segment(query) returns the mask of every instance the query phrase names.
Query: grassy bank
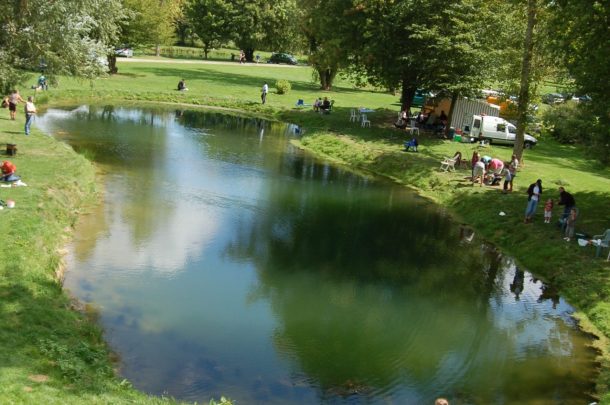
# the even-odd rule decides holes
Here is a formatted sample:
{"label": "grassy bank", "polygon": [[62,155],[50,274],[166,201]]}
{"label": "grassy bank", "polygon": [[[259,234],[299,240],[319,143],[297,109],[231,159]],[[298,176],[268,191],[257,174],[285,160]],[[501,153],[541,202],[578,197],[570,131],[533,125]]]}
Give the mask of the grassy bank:
{"label": "grassy bank", "polygon": [[68,147],[35,130],[31,136],[25,137],[23,130],[24,119],[21,113],[16,121],[8,120],[8,110],[2,110],[0,116],[0,144],[15,143],[19,149],[16,156],[2,156],[16,164],[18,173],[27,186],[23,187],[0,188],[0,200],[13,199],[16,203],[15,208],[0,210],[0,231],[3,236],[0,254],[0,402],[20,404],[67,404],[169,403],[162,399],[146,397],[116,379],[99,329],[84,311],[75,311],[74,304],[62,290],[57,271],[61,269],[62,250],[70,237],[70,230],[84,206],[94,201],[96,196],[94,170],[91,163]]}
{"label": "grassy bank", "polygon": [[[518,259],[521,265],[552,284],[579,310],[587,327],[610,337],[610,270],[607,262],[594,258],[593,250],[565,242],[557,229],[538,220],[531,226],[522,223],[526,201],[525,188],[539,177],[543,180],[543,198],[557,198],[557,186],[561,184],[574,194],[581,212],[576,230],[596,235],[610,227],[610,213],[607,209],[610,195],[610,170],[599,167],[576,148],[559,145],[544,138],[538,147],[526,153],[523,167],[515,181],[515,192],[503,195],[496,187],[473,187],[466,179],[469,173],[465,168],[447,174],[438,170],[440,159],[459,150],[469,159],[476,145],[455,143],[425,135],[420,136],[420,153],[401,152],[406,135],[391,126],[399,107],[398,97],[381,91],[356,89],[347,80],[339,80],[332,91],[323,93],[312,79],[310,68],[242,65],[187,64],[119,61],[120,74],[108,79],[85,81],[64,79],[38,100],[50,103],[92,102],[117,104],[155,102],[214,106],[241,110],[301,124],[305,131],[301,145],[317,154],[347,165],[393,178],[446,207],[460,220],[473,225],[481,235]],[[58,248],[63,245],[64,227],[70,225],[78,214],[77,209],[92,194],[93,174],[89,164],[62,146],[36,133],[30,140],[21,135],[22,120],[18,124],[0,119],[0,141],[18,140],[20,151],[15,161],[29,188],[7,190],[15,194],[18,209],[0,213],[18,216],[26,208],[37,223],[26,226],[25,215],[4,231],[15,236],[6,248],[2,282],[6,284],[7,296],[1,299],[3,313],[0,351],[3,360],[2,379],[10,382],[1,386],[0,392],[19,402],[24,395],[38,395],[34,401],[47,398],[44,390],[53,389],[48,395],[64,398],[63,403],[117,402],[134,398],[144,402],[146,398],[116,383],[109,371],[97,329],[75,312],[69,311],[69,302],[52,279],[59,257]],[[87,343],[81,357],[90,361],[81,368],[86,370],[74,383],[70,366],[62,372],[63,356],[73,355],[64,347],[72,347],[82,340]],[[315,98],[326,96],[335,100],[335,112],[322,116],[307,109],[294,109],[297,98],[312,103]],[[350,108],[362,106],[377,109],[370,116],[372,128],[363,129],[348,120]],[[604,365],[598,386],[600,393],[607,392],[609,366],[606,339],[598,341],[604,352]],[[293,89],[287,96],[274,94],[273,85],[278,78],[291,81]],[[484,154],[508,160],[511,148],[493,146],[484,149]],[[266,105],[260,105],[260,88],[266,80],[272,90]],[[52,378],[33,387],[29,376],[43,373]],[[186,78],[188,93],[174,90],[179,78]],[[33,258],[34,264],[25,263],[23,257]],[[52,343],[40,339],[38,334],[51,339]],[[66,160],[77,167],[66,167]]]}

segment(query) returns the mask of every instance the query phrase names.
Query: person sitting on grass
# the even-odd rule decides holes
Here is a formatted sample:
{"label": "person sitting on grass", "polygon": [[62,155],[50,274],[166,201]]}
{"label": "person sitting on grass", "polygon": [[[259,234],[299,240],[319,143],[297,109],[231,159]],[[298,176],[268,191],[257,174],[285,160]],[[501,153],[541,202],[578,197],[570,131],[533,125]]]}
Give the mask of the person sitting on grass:
{"label": "person sitting on grass", "polygon": [[331,108],[331,103],[328,97],[324,97],[324,99],[321,106],[320,107],[321,112],[325,113],[329,113]]}
{"label": "person sitting on grass", "polygon": [[314,101],[313,106],[314,111],[319,112],[320,109],[322,105],[322,99],[319,97]]}
{"label": "person sitting on grass", "polygon": [[16,167],[12,162],[8,161],[4,161],[0,167],[2,174],[0,178],[1,181],[9,182],[13,182],[18,180],[21,178],[15,174],[16,170]]}
{"label": "person sitting on grass", "polygon": [[409,118],[409,114],[407,110],[402,110],[404,111],[401,111],[397,120],[394,124],[396,128],[403,129],[407,127],[408,125]]}
{"label": "person sitting on grass", "polygon": [[181,79],[178,84],[177,89],[179,91],[186,91],[189,89],[186,87],[185,80],[183,79]]}
{"label": "person sitting on grass", "polygon": [[405,141],[404,143],[405,151],[409,151],[412,147],[414,152],[417,152],[418,142],[416,138],[414,138],[409,141]]}

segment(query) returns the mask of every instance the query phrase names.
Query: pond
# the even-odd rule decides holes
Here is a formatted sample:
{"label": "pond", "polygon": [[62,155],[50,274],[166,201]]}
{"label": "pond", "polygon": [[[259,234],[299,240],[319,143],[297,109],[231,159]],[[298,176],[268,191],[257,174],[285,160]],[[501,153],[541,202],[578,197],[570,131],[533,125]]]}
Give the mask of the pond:
{"label": "pond", "polygon": [[225,395],[243,404],[316,404],[321,403],[424,404],[441,395],[461,404],[587,403],[596,375],[595,353],[590,348],[591,338],[578,330],[571,314],[573,310],[556,292],[479,238],[472,230],[454,223],[444,211],[397,185],[313,158],[290,144],[303,132],[293,125],[202,111],[82,106],[71,109],[51,109],[39,118],[36,125],[94,160],[103,172],[104,194],[102,203],[79,223],[67,260],[66,288],[76,297],[98,308],[107,341],[120,357],[120,374],[144,392],[202,402]]}

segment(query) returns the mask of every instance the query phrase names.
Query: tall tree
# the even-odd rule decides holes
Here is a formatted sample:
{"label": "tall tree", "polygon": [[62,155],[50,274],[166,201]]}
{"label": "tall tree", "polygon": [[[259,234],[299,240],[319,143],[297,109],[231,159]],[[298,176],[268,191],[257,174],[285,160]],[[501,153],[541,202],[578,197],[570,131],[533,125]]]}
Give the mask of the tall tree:
{"label": "tall tree", "polygon": [[237,46],[244,50],[247,60],[252,62],[255,49],[265,48],[273,50],[286,50],[291,48],[297,23],[298,9],[295,0],[232,0],[233,10],[231,21],[232,38]]}
{"label": "tall tree", "polygon": [[301,3],[303,11],[300,27],[307,40],[309,48],[309,62],[314,69],[319,80],[321,89],[330,90],[334,79],[340,68],[346,65],[347,59],[346,49],[343,45],[345,28],[349,26],[344,15],[345,11],[349,10],[351,1],[347,0],[336,0],[332,2],[321,0],[305,0]]}
{"label": "tall tree", "polygon": [[125,7],[132,11],[132,17],[129,22],[124,28],[123,35],[125,42],[129,42],[133,45],[151,45],[155,47],[156,56],[160,55],[160,46],[167,44],[173,39],[177,20],[181,17],[183,0],[124,0]]}
{"label": "tall tree", "polygon": [[115,45],[119,32],[119,24],[123,18],[124,11],[120,0],[109,0],[102,2],[95,0],[57,0],[53,1],[43,0],[5,0],[0,8],[0,75],[0,89],[5,92],[11,87],[23,79],[23,71],[44,68],[46,74],[52,78],[57,74],[62,74],[86,77],[93,77],[104,74],[107,68],[103,59]]}
{"label": "tall tree", "polygon": [[207,59],[209,51],[213,48],[220,46],[230,38],[232,31],[232,27],[231,20],[233,13],[232,3],[225,0],[191,0],[186,4],[185,13],[194,32],[203,43],[203,49],[205,58]]}
{"label": "tall tree", "polygon": [[522,160],[524,141],[525,128],[527,121],[527,116],[530,97],[531,64],[534,46],[534,29],[536,25],[539,5],[537,0],[528,0],[527,7],[527,24],[523,49],[523,53],[519,97],[518,114],[517,131],[513,151],[519,160]]}
{"label": "tall tree", "polygon": [[564,62],[579,91],[590,96],[593,101],[583,106],[596,118],[590,130],[592,141],[591,150],[603,163],[610,164],[610,97],[610,72],[608,55],[610,55],[610,2],[606,0],[558,0],[551,3],[551,20],[549,37],[553,38],[552,46],[557,54]]}
{"label": "tall tree", "polygon": [[349,12],[355,25],[348,32],[356,35],[343,44],[351,50],[350,60],[353,72],[366,76],[371,83],[390,88],[402,88],[402,108],[409,108],[417,88],[440,90],[448,90],[453,93],[467,94],[480,87],[485,77],[483,68],[487,55],[487,45],[477,34],[481,26],[486,25],[483,0],[461,0],[447,3],[441,0],[418,1],[360,0]]}

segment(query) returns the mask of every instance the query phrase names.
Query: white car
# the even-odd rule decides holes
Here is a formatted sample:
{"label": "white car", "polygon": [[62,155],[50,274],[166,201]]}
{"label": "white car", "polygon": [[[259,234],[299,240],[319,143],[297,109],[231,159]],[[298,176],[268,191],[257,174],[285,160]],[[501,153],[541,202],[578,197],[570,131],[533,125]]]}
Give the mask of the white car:
{"label": "white car", "polygon": [[133,57],[133,49],[132,49],[128,47],[122,47],[120,48],[116,48],[115,51],[115,55],[121,57]]}

